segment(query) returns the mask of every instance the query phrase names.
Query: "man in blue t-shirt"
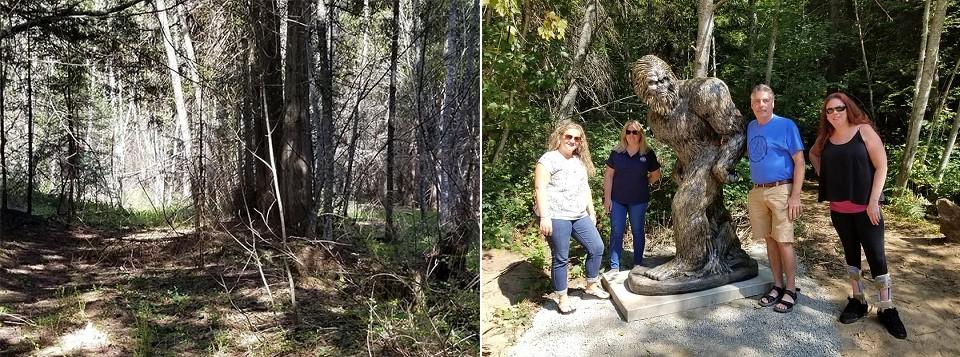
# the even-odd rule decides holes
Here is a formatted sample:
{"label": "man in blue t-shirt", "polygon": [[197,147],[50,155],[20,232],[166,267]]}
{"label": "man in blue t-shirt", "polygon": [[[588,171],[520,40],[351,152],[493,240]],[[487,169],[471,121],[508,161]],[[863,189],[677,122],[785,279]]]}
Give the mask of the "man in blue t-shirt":
{"label": "man in blue t-shirt", "polygon": [[800,193],[805,170],[802,141],[796,124],[791,120],[774,114],[774,92],[769,86],[761,84],[754,87],[751,93],[751,108],[757,118],[747,125],[747,154],[750,161],[751,178],[754,185],[748,196],[748,208],[754,239],[762,239],[766,242],[769,261],[774,277],[774,285],[767,294],[760,299],[759,304],[764,307],[774,305],[774,311],[786,313],[792,311],[799,290],[795,286],[796,259],[793,244],[794,221],[801,213]]}

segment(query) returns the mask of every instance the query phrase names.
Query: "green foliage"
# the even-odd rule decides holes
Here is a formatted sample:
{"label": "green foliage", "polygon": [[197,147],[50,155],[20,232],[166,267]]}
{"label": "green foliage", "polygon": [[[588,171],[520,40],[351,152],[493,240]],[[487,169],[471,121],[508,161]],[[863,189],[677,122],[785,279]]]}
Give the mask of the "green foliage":
{"label": "green foliage", "polygon": [[909,219],[907,220],[919,221],[924,218],[925,210],[925,205],[931,204],[921,196],[906,190],[906,191],[894,194],[891,198],[889,206],[893,212],[895,214],[899,217]]}
{"label": "green foliage", "polygon": [[134,351],[134,356],[152,356],[154,353],[154,345],[157,333],[152,320],[154,316],[151,306],[147,303],[141,303],[134,314],[135,318],[134,335],[135,342]]}

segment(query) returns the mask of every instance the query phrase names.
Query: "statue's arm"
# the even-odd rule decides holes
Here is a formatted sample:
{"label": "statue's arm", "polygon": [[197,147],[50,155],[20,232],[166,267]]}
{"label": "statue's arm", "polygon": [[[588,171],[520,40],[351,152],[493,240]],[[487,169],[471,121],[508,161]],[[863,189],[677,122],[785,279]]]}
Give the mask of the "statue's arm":
{"label": "statue's arm", "polygon": [[745,150],[745,129],[743,117],[732,101],[728,88],[721,80],[714,78],[706,78],[700,85],[697,95],[697,100],[693,102],[692,108],[697,116],[704,119],[720,137],[720,152],[717,162],[713,168],[713,174],[721,182],[727,183],[737,181],[737,176],[729,170],[738,162]]}

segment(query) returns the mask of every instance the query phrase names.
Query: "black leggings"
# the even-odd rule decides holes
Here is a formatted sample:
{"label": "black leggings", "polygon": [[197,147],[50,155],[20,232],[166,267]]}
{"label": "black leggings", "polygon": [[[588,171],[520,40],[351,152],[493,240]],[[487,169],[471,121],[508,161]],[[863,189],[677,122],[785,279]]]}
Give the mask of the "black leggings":
{"label": "black leggings", "polygon": [[872,225],[866,212],[854,213],[838,213],[831,210],[831,218],[834,226],[842,243],[846,264],[861,269],[861,245],[866,256],[873,277],[887,274],[887,263],[884,250],[884,222],[881,217],[878,225]]}

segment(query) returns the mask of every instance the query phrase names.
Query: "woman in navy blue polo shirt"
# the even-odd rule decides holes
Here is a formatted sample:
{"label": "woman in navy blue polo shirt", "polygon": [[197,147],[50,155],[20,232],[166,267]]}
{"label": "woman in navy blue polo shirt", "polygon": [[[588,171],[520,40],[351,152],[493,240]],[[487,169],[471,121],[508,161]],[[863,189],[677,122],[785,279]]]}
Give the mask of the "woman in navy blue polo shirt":
{"label": "woman in navy blue polo shirt", "polygon": [[639,122],[634,119],[626,123],[621,132],[620,141],[608,158],[604,175],[604,207],[611,220],[610,253],[610,272],[617,272],[620,268],[620,256],[623,250],[623,241],[628,213],[630,220],[633,237],[633,265],[639,265],[642,260],[645,243],[644,222],[649,200],[649,185],[655,182],[661,177],[660,166],[655,154],[646,144],[646,140]]}

